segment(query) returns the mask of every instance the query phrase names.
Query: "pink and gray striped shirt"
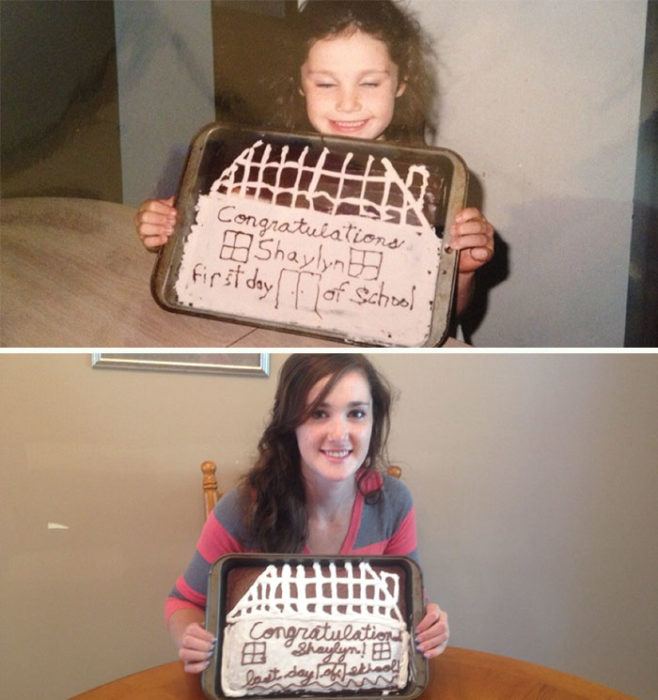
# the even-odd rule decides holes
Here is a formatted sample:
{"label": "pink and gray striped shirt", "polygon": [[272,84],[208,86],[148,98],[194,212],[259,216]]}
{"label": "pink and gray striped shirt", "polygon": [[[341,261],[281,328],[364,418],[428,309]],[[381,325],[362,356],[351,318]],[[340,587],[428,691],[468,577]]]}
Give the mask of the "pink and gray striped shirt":
{"label": "pink and gray striped shirt", "polygon": [[[373,503],[368,503],[361,492],[357,493],[347,534],[339,554],[408,556],[417,561],[417,537],[414,507],[410,492],[404,483],[397,479],[371,471],[362,482],[362,491],[369,492],[381,487],[380,497]],[[165,603],[165,616],[167,620],[175,610],[187,607],[205,610],[208,573],[212,565],[220,556],[251,551],[244,544],[244,529],[238,491],[234,489],[222,496],[207,520],[198,541],[195,553],[185,572],[180,576]],[[301,553],[313,554],[305,547]]]}

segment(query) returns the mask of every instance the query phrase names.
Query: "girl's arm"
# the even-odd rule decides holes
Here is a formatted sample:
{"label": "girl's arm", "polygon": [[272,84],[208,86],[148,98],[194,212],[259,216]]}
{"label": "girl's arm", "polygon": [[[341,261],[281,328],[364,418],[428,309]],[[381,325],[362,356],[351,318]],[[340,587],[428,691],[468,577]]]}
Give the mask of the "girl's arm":
{"label": "girl's arm", "polygon": [[455,306],[457,317],[459,317],[468,307],[472,298],[474,290],[474,272],[458,272],[456,287],[456,299]]}
{"label": "girl's arm", "polygon": [[494,252],[494,228],[477,208],[469,207],[458,213],[450,231],[450,238],[448,245],[452,248],[460,251],[460,255],[456,294],[456,307],[457,315],[461,314],[469,305],[473,292],[475,271],[491,259]]}
{"label": "girl's arm", "polygon": [[170,635],[179,650],[179,657],[184,662],[185,670],[191,673],[199,673],[204,669],[215,642],[213,634],[204,629],[208,576],[211,564],[224,554],[244,552],[239,539],[239,533],[241,525],[241,511],[238,491],[234,489],[223,496],[207,519],[197,543],[196,551],[183,575],[179,576],[173,589],[165,603],[165,617]]}
{"label": "girl's arm", "polygon": [[416,628],[415,633],[416,648],[427,658],[431,658],[439,655],[446,649],[449,639],[448,617],[446,612],[442,610],[436,603],[428,603],[426,606],[426,614]]}
{"label": "girl's arm", "polygon": [[208,666],[210,657],[213,653],[216,640],[214,636],[204,628],[204,612],[194,608],[181,608],[173,613],[169,619],[168,624],[169,633],[178,650],[178,656],[184,664],[185,671],[189,673],[200,673]]}
{"label": "girl's arm", "polygon": [[134,218],[136,230],[144,246],[148,249],[156,248],[166,243],[169,237],[173,233],[177,211],[173,205],[174,197],[166,199],[157,199],[147,200],[141,204]]}
{"label": "girl's arm", "polygon": [[[415,511],[410,493],[404,484],[390,477],[386,477],[387,491],[397,507],[386,511],[399,523],[390,537],[385,553],[410,557],[418,563],[417,538]],[[417,649],[427,658],[437,656],[443,652],[448,645],[449,635],[448,619],[447,614],[435,603],[425,603],[425,615],[415,629],[415,641]]]}

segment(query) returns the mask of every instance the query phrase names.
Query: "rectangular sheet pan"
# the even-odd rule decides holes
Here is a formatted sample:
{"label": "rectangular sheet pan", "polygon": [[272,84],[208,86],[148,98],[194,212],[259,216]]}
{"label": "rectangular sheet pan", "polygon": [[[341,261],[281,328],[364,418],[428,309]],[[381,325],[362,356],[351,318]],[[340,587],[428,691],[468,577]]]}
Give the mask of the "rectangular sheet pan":
{"label": "rectangular sheet pan", "polygon": [[[192,143],[176,203],[179,213],[175,232],[160,252],[152,274],[152,291],[159,304],[169,310],[372,346],[430,347],[444,343],[448,330],[459,254],[442,249],[442,237],[465,202],[467,171],[461,157],[448,149],[394,145],[390,143],[246,129],[216,122],[203,129]],[[230,207],[210,203],[217,196],[234,198]],[[202,202],[206,213],[218,206],[203,224],[197,210]],[[218,178],[222,177],[221,194],[210,194]],[[307,225],[306,215],[324,217]],[[202,251],[197,246],[201,236],[208,244]],[[415,218],[419,201],[424,218]]]}
{"label": "rectangular sheet pan", "polygon": [[[206,628],[218,637],[218,644],[209,667],[202,675],[202,687],[205,695],[211,700],[225,700],[226,696],[222,691],[221,677],[223,632],[227,613],[235,605],[235,600],[228,601],[229,594],[238,599],[262,569],[270,564],[277,566],[288,564],[294,567],[299,564],[310,568],[316,563],[327,567],[332,561],[338,568],[349,562],[356,566],[364,560],[375,570],[382,568],[398,572],[404,588],[400,608],[411,634],[424,615],[424,596],[421,570],[414,561],[405,557],[380,556],[364,557],[347,555],[332,557],[305,555],[262,555],[246,554],[241,555],[230,555],[220,558],[210,570],[206,614]],[[427,685],[429,669],[427,660],[414,649],[410,649],[409,666],[409,677],[406,687],[399,691],[389,691],[385,695],[402,700],[411,700],[421,694]],[[354,700],[360,698],[381,697],[384,693],[380,690],[364,693],[312,693],[289,695],[245,695],[246,700],[271,700],[275,698],[330,697],[334,700]],[[238,586],[239,592],[228,593]]]}

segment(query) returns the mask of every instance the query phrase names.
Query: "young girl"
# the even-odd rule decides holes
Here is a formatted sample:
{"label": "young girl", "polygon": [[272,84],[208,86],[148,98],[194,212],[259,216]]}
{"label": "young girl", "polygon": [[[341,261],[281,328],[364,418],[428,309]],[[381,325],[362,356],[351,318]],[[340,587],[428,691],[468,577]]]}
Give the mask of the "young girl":
{"label": "young girl", "polygon": [[[290,45],[282,53],[283,62],[270,84],[274,91],[272,115],[267,125],[292,131],[312,129],[322,134],[360,138],[423,143],[426,132],[432,130],[433,73],[429,65],[429,50],[417,22],[403,12],[393,0],[308,0],[292,28]],[[493,227],[477,208],[470,207],[459,212],[449,232],[448,245],[460,251],[456,306],[458,315],[465,309],[472,295],[474,272],[493,256]],[[176,218],[173,198],[148,200],[140,206],[135,219],[138,234],[147,248],[162,246],[173,232]]]}
{"label": "young girl", "polygon": [[[304,354],[289,356],[281,370],[270,421],[259,442],[257,461],[237,488],[223,495],[204,526],[194,557],[168,597],[165,608],[169,631],[179,650],[179,656],[188,672],[199,673],[207,667],[217,639],[203,627],[209,565],[224,554],[244,552],[295,553],[330,555],[354,554],[409,556],[417,560],[417,541],[414,508],[409,491],[402,482],[379,471],[385,463],[385,447],[389,429],[390,389],[366,357],[352,354]],[[447,616],[435,603],[427,603],[424,616],[415,631],[416,647],[428,658],[440,654],[447,646],[449,634]]]}

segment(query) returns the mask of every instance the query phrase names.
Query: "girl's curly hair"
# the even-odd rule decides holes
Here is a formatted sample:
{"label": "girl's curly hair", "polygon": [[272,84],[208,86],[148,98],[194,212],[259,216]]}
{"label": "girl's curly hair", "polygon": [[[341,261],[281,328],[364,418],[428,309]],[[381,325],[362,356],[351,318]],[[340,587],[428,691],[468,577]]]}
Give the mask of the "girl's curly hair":
{"label": "girl's curly hair", "polygon": [[304,99],[300,92],[300,69],[307,57],[309,50],[316,41],[360,30],[384,42],[388,48],[391,59],[398,67],[400,79],[406,81],[406,90],[397,100],[393,119],[385,134],[387,140],[417,143],[425,141],[425,134],[435,132],[434,108],[436,92],[436,79],[433,67],[434,52],[429,38],[425,36],[417,20],[394,0],[307,0],[306,4],[290,24],[282,54],[282,60],[268,86],[272,96],[273,112],[270,117],[271,126],[289,131],[313,130],[307,118]]}

